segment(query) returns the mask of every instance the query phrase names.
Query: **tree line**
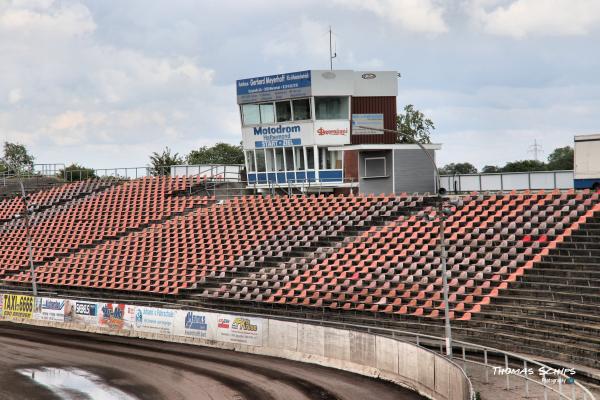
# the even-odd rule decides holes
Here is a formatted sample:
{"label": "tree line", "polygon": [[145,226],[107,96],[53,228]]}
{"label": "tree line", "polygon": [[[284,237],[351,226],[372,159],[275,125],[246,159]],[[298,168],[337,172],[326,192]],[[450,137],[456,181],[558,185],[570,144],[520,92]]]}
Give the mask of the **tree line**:
{"label": "tree line", "polygon": [[[212,146],[203,146],[183,156],[167,147],[161,151],[152,153],[149,157],[148,170],[153,175],[166,175],[170,173],[170,167],[174,165],[223,164],[244,164],[244,155],[241,143],[237,145],[219,142]],[[473,164],[468,162],[450,163],[440,168],[440,172],[444,175],[486,173],[542,171],[549,170],[572,170],[574,166],[574,152],[572,147],[566,146],[555,149],[548,157],[547,161],[529,160],[523,160],[507,162],[504,166],[486,165],[479,172]],[[411,104],[407,104],[396,118],[396,128],[398,132],[395,143],[431,143],[431,136],[435,128],[434,122]],[[3,149],[3,156],[0,160],[0,173],[14,170],[14,165],[21,165],[25,170],[33,168],[35,157],[29,153],[24,145],[15,143],[5,142]],[[59,176],[66,176],[68,180],[76,180],[96,177],[94,170],[79,164],[74,163],[59,171]]]}
{"label": "tree line", "polygon": [[[547,162],[536,160],[523,160],[508,162],[503,166],[487,165],[481,169],[480,173],[523,172],[543,171],[564,170],[570,170],[574,169],[574,149],[570,146],[556,148],[548,157]],[[477,167],[468,162],[461,163],[450,163],[439,169],[442,175],[467,174],[474,174],[478,173]]]}

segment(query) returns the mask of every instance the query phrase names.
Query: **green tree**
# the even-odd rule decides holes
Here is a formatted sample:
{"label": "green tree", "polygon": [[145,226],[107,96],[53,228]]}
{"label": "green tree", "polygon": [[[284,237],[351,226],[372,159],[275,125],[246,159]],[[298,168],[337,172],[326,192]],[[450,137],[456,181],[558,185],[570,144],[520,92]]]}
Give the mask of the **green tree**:
{"label": "green tree", "polygon": [[397,115],[396,123],[397,129],[401,134],[397,135],[396,143],[413,143],[415,142],[410,140],[405,136],[410,136],[416,141],[423,143],[431,143],[430,135],[435,128],[434,124],[431,119],[425,117],[423,113],[415,109],[412,104],[409,104],[404,107],[404,112]]}
{"label": "green tree", "polygon": [[191,151],[186,157],[187,163],[191,165],[204,164],[244,164],[244,155],[242,145],[233,145],[220,142],[211,147],[204,146],[196,150]]}
{"label": "green tree", "polygon": [[170,166],[183,164],[183,158],[177,153],[171,154],[171,149],[167,147],[160,153],[154,152],[150,157],[151,164],[150,167],[150,172],[153,176],[166,175],[170,175]]}
{"label": "green tree", "polygon": [[477,173],[477,168],[470,163],[466,162],[464,163],[451,163],[446,165],[440,169],[440,174],[443,175],[466,174],[473,174]]}
{"label": "green tree", "polygon": [[489,165],[487,165],[483,167],[481,171],[483,173],[497,173],[501,172],[501,168],[497,167],[499,166]]}
{"label": "green tree", "polygon": [[538,171],[542,171],[546,170],[546,165],[544,162],[536,160],[518,160],[520,161],[509,162],[502,168],[502,172],[525,172]]}
{"label": "green tree", "polygon": [[548,157],[547,170],[570,170],[574,169],[574,149],[568,145],[564,147],[556,148]]}
{"label": "green tree", "polygon": [[30,154],[25,146],[17,143],[5,142],[3,148],[3,154],[0,160],[0,164],[2,164],[4,170],[14,173],[22,173],[28,171],[32,171],[35,158],[34,156]]}
{"label": "green tree", "polygon": [[65,177],[66,180],[71,182],[94,178],[96,178],[95,169],[87,168],[78,164],[74,163],[57,172],[59,173],[56,175],[60,177]]}

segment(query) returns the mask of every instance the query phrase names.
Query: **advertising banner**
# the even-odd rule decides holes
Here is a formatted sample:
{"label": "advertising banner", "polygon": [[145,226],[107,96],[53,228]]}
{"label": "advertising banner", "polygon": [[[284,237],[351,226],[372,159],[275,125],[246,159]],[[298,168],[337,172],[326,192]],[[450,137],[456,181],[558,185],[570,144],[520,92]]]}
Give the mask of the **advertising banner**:
{"label": "advertising banner", "polygon": [[100,307],[98,303],[81,301],[78,300],[74,302],[74,312],[72,316],[72,321],[79,324],[86,325],[98,325],[99,314],[100,312]]}
{"label": "advertising banner", "polygon": [[370,129],[369,128],[384,129],[384,121],[383,114],[352,114],[352,135],[378,135],[383,134],[383,132]]}
{"label": "advertising banner", "polygon": [[157,333],[169,335],[173,334],[176,314],[177,310],[157,308],[135,306],[135,318],[133,326],[134,330],[139,331]]}
{"label": "advertising banner", "polygon": [[133,318],[134,307],[119,303],[99,303],[100,308],[98,321],[98,325],[102,327],[107,327],[114,330],[128,329],[131,328],[131,322]]}
{"label": "advertising banner", "polygon": [[3,316],[6,318],[14,317],[17,318],[32,318],[34,305],[34,297],[32,296],[12,294],[3,294]]}
{"label": "advertising banner", "polygon": [[237,100],[238,104],[265,101],[270,101],[298,97],[307,97],[311,95],[311,73],[309,70],[296,72],[238,80],[236,81],[237,93]]}
{"label": "advertising banner", "polygon": [[36,297],[34,305],[33,318],[37,320],[42,320],[60,322],[71,321],[74,313],[71,301],[63,299],[56,299],[44,297]]}
{"label": "advertising banner", "polygon": [[216,333],[217,321],[217,314],[212,313],[178,310],[176,316],[174,334],[179,336],[183,336],[199,338],[210,340],[215,340],[217,335]]}
{"label": "advertising banner", "polygon": [[293,123],[287,123],[271,125],[266,125],[247,127],[242,127],[242,131],[243,145],[245,149],[264,148],[270,148],[311,145],[315,143],[314,126],[312,122],[295,122]]}
{"label": "advertising banner", "polygon": [[261,346],[263,341],[263,319],[252,317],[243,317],[231,315],[219,314],[217,324],[217,340],[234,343],[249,344],[247,345]]}
{"label": "advertising banner", "polygon": [[0,294],[0,319],[4,318],[3,317],[3,303],[4,299],[3,294]]}
{"label": "advertising banner", "polygon": [[314,126],[315,144],[322,145],[339,145],[350,144],[350,121],[342,121],[334,120],[332,121],[317,121]]}

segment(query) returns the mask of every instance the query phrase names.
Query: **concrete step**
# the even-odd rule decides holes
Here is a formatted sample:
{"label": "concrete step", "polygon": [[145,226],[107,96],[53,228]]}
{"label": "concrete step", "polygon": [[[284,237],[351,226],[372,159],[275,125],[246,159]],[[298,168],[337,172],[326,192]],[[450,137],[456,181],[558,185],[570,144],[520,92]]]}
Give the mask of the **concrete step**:
{"label": "concrete step", "polygon": [[535,283],[544,283],[561,284],[571,286],[577,286],[596,287],[600,289],[600,276],[590,277],[580,277],[564,276],[536,275],[527,273],[527,274],[518,278],[518,281],[522,282]]}
{"label": "concrete step", "polygon": [[587,278],[593,280],[600,280],[600,270],[591,269],[573,269],[568,267],[560,268],[562,266],[555,266],[558,268],[542,268],[537,266],[537,263],[535,267],[526,271],[524,276],[529,277],[536,277],[534,276],[543,277],[562,277],[583,278]]}

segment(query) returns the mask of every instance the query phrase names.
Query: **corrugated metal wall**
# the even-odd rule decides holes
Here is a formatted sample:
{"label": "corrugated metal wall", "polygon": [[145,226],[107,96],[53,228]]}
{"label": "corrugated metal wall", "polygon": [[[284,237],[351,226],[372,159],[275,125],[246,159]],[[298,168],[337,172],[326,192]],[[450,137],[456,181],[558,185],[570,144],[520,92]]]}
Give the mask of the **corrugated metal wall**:
{"label": "corrugated metal wall", "polygon": [[[351,112],[355,114],[384,113],[384,129],[396,129],[396,96],[381,96],[379,97],[352,97],[351,108]],[[395,143],[395,133],[386,132],[382,135],[351,135],[351,144],[390,144]]]}

